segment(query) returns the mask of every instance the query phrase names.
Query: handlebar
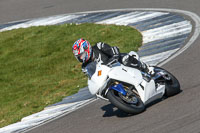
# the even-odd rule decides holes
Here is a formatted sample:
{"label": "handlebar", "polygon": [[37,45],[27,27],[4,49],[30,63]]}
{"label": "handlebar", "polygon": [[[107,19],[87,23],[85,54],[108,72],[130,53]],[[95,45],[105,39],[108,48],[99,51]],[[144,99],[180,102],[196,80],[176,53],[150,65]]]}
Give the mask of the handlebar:
{"label": "handlebar", "polygon": [[119,56],[116,56],[112,57],[110,60],[109,58],[109,63],[108,61],[107,66],[111,67],[112,65],[118,62],[119,58]]}

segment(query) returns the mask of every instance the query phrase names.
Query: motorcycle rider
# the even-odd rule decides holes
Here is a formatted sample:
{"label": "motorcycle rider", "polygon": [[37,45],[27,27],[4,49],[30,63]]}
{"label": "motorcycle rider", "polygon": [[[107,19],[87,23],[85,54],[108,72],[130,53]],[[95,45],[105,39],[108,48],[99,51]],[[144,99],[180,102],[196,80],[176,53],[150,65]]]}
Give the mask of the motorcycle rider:
{"label": "motorcycle rider", "polygon": [[85,72],[86,72],[85,68],[87,65],[88,64],[94,61],[100,62],[105,65],[109,65],[110,62],[115,59],[118,59],[118,61],[126,66],[133,67],[138,69],[142,71],[151,75],[154,74],[153,68],[148,66],[148,65],[143,62],[140,61],[137,53],[133,51],[129,52],[128,54],[120,53],[119,48],[114,46],[115,47],[112,47],[105,43],[101,42],[96,43],[94,46],[91,46],[89,42],[87,40],[80,38],[82,39],[79,39],[73,44],[72,49],[74,55],[76,59],[80,62],[82,62],[82,71]]}

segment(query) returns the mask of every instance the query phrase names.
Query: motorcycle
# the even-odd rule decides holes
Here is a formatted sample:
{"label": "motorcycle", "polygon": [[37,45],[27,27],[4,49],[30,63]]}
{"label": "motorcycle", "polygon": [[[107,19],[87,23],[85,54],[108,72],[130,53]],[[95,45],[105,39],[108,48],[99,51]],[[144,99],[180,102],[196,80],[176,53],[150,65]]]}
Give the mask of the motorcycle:
{"label": "motorcycle", "polygon": [[100,62],[93,62],[87,65],[86,69],[88,77],[88,87],[91,94],[95,95],[99,98],[109,101],[115,106],[119,109],[127,113],[132,114],[136,114],[140,113],[144,111],[146,105],[158,99],[175,95],[180,92],[180,85],[178,79],[170,73],[164,69],[159,67],[154,66],[154,70],[155,74],[153,76],[143,72],[135,68],[125,66],[117,61],[119,60],[114,60],[108,64],[110,65],[104,65]]}

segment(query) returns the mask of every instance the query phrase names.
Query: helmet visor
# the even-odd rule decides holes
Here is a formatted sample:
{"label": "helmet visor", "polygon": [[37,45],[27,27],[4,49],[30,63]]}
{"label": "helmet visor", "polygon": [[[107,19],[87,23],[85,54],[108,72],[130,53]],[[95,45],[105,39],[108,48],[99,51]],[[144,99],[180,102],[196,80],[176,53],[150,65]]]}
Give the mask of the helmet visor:
{"label": "helmet visor", "polygon": [[79,62],[83,62],[84,64],[86,56],[87,55],[85,51],[84,52],[80,54],[75,56],[76,58]]}

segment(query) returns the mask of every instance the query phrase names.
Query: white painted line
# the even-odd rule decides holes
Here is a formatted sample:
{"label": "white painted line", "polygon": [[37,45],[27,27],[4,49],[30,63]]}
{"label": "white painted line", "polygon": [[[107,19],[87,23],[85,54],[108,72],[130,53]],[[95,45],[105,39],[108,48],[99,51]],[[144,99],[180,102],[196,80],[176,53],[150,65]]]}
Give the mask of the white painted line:
{"label": "white painted line", "polygon": [[37,125],[46,124],[44,123],[48,121],[48,122],[61,117],[78,109],[96,100],[97,99],[89,99],[87,100],[79,101],[74,103],[68,104],[66,104],[50,108],[29,116],[22,119],[22,121],[17,123],[6,126],[7,127],[0,128],[0,133],[17,132],[15,131],[26,129]]}
{"label": "white painted line", "polygon": [[[128,25],[129,23],[133,23],[142,21],[146,20],[160,16],[168,14],[169,13],[155,12],[151,12],[148,14],[144,14],[147,12],[142,12],[138,14],[136,13],[138,12],[133,12],[135,13],[131,13],[123,15],[110,19],[105,20],[97,23],[102,24],[109,24],[124,25]],[[143,14],[145,15],[142,15]]]}
{"label": "white painted line", "polygon": [[81,105],[76,108],[73,108],[75,109],[67,112],[64,112],[64,113],[54,118],[47,120],[49,121],[44,121],[44,122],[40,124],[35,126],[31,126],[27,129],[24,130],[24,132],[27,132],[33,129],[43,125],[49,122],[53,121],[66,115],[72,113],[72,112],[81,108],[88,105],[88,104],[92,103],[97,100],[99,99],[95,99],[91,98],[93,99],[88,99],[88,101],[83,104],[79,104]]}
{"label": "white painted line", "polygon": [[135,16],[142,13],[143,12],[139,12],[135,11],[137,12],[133,12],[122,15],[117,16],[113,18],[110,18],[96,23],[99,24],[112,24],[119,21],[119,20],[123,20],[129,18],[131,16]]}
{"label": "white painted line", "polygon": [[40,26],[53,25],[66,21],[80,17],[86,15],[84,14],[82,15],[68,15],[58,16],[50,17],[46,18],[36,19],[23,23],[15,25],[1,29],[0,32],[8,30],[11,30],[21,28],[27,28],[33,26]]}
{"label": "white painted line", "polygon": [[154,66],[158,64],[160,62],[161,62],[166,59],[174,53],[180,49],[178,48],[176,49],[175,49],[167,51],[161,53],[148,56],[145,56],[141,57],[141,60],[146,63],[152,66]]}
{"label": "white painted line", "polygon": [[187,43],[186,45],[173,55],[163,62],[158,65],[159,66],[161,66],[165,64],[176,57],[177,56],[182,53],[193,44],[198,37],[200,33],[200,17],[196,14],[188,11],[178,10],[174,10],[176,9],[172,10],[175,12],[182,13],[192,18],[192,19],[195,23],[194,31],[193,35]]}
{"label": "white painted line", "polygon": [[143,43],[146,43],[158,40],[162,40],[161,39],[173,37],[186,34],[190,33],[192,31],[192,27],[190,22],[188,21],[181,21],[183,22],[176,23],[169,25],[163,26],[158,28],[145,31],[141,32],[143,36]]}

